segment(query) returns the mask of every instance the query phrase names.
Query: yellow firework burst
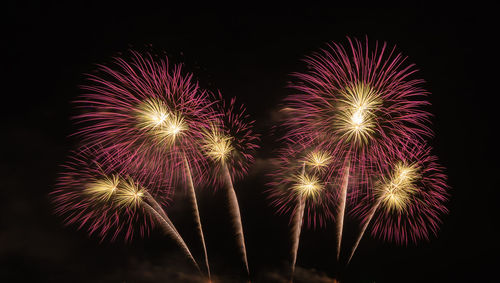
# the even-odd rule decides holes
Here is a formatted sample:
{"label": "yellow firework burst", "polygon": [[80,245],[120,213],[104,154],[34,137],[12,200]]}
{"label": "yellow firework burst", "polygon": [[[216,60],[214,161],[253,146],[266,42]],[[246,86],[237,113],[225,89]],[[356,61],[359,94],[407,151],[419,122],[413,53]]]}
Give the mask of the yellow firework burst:
{"label": "yellow firework burst", "polygon": [[377,192],[383,206],[388,210],[392,210],[401,211],[405,209],[411,199],[411,196],[416,192],[415,181],[420,177],[419,168],[416,164],[408,165],[403,162],[399,162],[395,167],[392,174],[389,178],[384,178],[382,185],[378,188]]}
{"label": "yellow firework burst", "polygon": [[178,136],[188,129],[188,127],[182,115],[174,112],[170,111],[165,103],[159,100],[150,99],[141,103],[137,108],[137,113],[138,127],[149,132],[150,134],[160,142],[164,142],[168,145],[172,145]]}
{"label": "yellow firework burst", "polygon": [[164,127],[161,128],[157,134],[162,140],[167,142],[167,144],[171,144],[175,142],[176,138],[189,128],[188,127],[184,119],[180,114],[171,113],[166,120]]}
{"label": "yellow firework burst", "polygon": [[382,102],[379,95],[373,88],[366,84],[360,83],[347,87],[340,92],[341,98],[338,104],[339,113],[335,123],[341,134],[345,138],[350,142],[353,142],[359,145],[366,144],[373,135],[376,124],[376,112],[380,107]]}
{"label": "yellow firework burst", "polygon": [[144,101],[138,106],[136,111],[136,115],[138,122],[138,127],[145,130],[149,130],[155,132],[164,128],[167,124],[167,119],[169,118],[170,114],[168,107],[163,102],[159,100],[150,99]]}
{"label": "yellow firework burst", "polygon": [[145,189],[134,181],[134,180],[129,177],[129,178],[121,180],[117,191],[115,197],[116,204],[120,207],[125,208],[136,208],[140,204],[145,193]]}
{"label": "yellow firework burst", "polygon": [[329,153],[324,151],[317,150],[309,153],[306,157],[305,161],[305,165],[310,166],[316,170],[320,171],[321,170],[325,169],[331,162],[331,157]]}
{"label": "yellow firework burst", "polygon": [[101,179],[97,179],[90,183],[88,185],[84,190],[84,191],[90,198],[95,200],[104,202],[109,200],[115,193],[117,189],[119,182],[119,177],[115,175],[109,176],[103,176]]}
{"label": "yellow firework burst", "polygon": [[314,175],[309,175],[304,173],[304,174],[297,175],[293,178],[295,183],[292,188],[300,197],[316,199],[319,195],[320,191],[324,188],[321,184],[319,179]]}
{"label": "yellow firework burst", "polygon": [[206,155],[216,162],[220,162],[224,163],[227,159],[233,150],[232,142],[232,138],[225,135],[221,133],[217,126],[212,126],[210,130],[204,132],[203,137],[204,135],[203,142],[203,148]]}

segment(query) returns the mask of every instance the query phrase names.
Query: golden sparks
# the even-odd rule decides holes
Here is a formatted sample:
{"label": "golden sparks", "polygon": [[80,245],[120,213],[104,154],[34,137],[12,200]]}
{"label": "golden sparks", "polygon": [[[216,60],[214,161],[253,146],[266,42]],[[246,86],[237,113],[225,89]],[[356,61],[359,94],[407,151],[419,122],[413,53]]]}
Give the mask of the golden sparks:
{"label": "golden sparks", "polygon": [[339,112],[339,116],[336,118],[335,125],[340,131],[342,135],[347,141],[352,142],[358,145],[365,145],[373,135],[376,127],[376,113],[382,102],[377,92],[367,84],[359,83],[348,87],[347,87],[341,91],[341,98],[338,106]]}
{"label": "golden sparks", "polygon": [[141,103],[137,108],[137,113],[138,127],[145,130],[150,130],[155,131],[160,129],[166,126],[166,122],[170,115],[168,108],[162,101],[153,99],[148,99]]}
{"label": "golden sparks", "polygon": [[104,175],[101,179],[97,179],[90,183],[83,191],[92,199],[99,201],[105,202],[109,200],[115,193],[117,189],[119,182],[119,176],[113,175],[109,177]]}
{"label": "golden sparks", "polygon": [[140,204],[145,193],[145,189],[129,177],[129,178],[121,180],[120,184],[119,189],[116,194],[115,200],[117,205],[124,208],[136,208]]}
{"label": "golden sparks", "polygon": [[154,137],[170,146],[175,142],[178,136],[188,129],[188,125],[182,115],[174,112],[170,111],[165,103],[159,100],[150,99],[141,103],[137,108],[137,113],[138,127],[143,130],[147,131]]}
{"label": "golden sparks", "polygon": [[319,195],[320,191],[324,188],[321,184],[319,179],[314,175],[309,175],[304,173],[294,177],[295,184],[291,187],[300,197],[316,199]]}
{"label": "golden sparks", "polygon": [[402,162],[397,163],[392,174],[389,178],[384,178],[382,185],[378,188],[377,192],[381,200],[382,205],[388,210],[403,211],[411,200],[411,197],[417,190],[414,183],[420,177],[419,168],[416,164],[408,165]]}
{"label": "golden sparks", "polygon": [[203,147],[205,154],[215,161],[224,163],[227,159],[233,150],[232,142],[232,138],[227,136],[220,132],[219,128],[212,126],[210,130],[204,132]]}
{"label": "golden sparks", "polygon": [[306,156],[305,165],[310,166],[316,170],[320,171],[324,169],[331,163],[332,158],[328,152],[317,150],[311,152]]}

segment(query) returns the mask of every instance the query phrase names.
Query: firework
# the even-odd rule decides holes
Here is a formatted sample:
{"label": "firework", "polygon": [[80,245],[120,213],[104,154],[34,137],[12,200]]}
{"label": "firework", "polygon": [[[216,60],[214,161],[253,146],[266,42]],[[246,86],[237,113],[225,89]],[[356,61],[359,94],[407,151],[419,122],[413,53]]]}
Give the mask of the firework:
{"label": "firework", "polygon": [[132,51],[130,60],[116,58],[112,67],[100,66],[98,74],[89,76],[89,84],[82,88],[87,91],[77,103],[84,113],[76,118],[84,126],[78,133],[86,144],[102,146],[104,154],[115,156],[121,159],[121,163],[136,167],[148,174],[171,181],[168,187],[154,188],[162,190],[178,187],[179,184],[186,185],[194,213],[194,218],[204,252],[207,271],[210,278],[208,259],[196,197],[195,184],[200,183],[206,170],[206,165],[198,145],[197,134],[213,120],[214,116],[208,94],[199,88],[197,83],[193,82],[192,74],[182,75],[181,66],[169,66],[168,60],[155,58],[151,55],[144,56]]}
{"label": "firework", "polygon": [[257,144],[259,137],[253,130],[254,122],[246,112],[246,110],[242,104],[238,106],[234,97],[227,103],[219,92],[218,103],[215,104],[215,120],[201,131],[200,139],[203,154],[209,163],[213,173],[209,175],[209,184],[215,187],[223,187],[225,182],[223,177],[224,173],[223,166],[226,165],[233,180],[242,179],[248,172],[250,166],[254,161],[254,156],[256,151],[259,147]]}
{"label": "firework", "polygon": [[[304,219],[308,227],[324,226],[329,221],[334,220],[334,214],[331,208],[335,207],[337,196],[332,188],[338,187],[336,173],[339,169],[331,154],[323,149],[318,145],[312,149],[304,148],[302,144],[286,144],[279,152],[278,157],[272,160],[273,171],[269,174],[272,180],[269,184],[270,189],[266,191],[271,202],[271,205],[275,206],[278,214],[290,214],[294,215],[294,211],[301,198],[305,197],[305,215]],[[327,188],[323,190],[317,190],[316,186]],[[320,155],[322,160],[314,159]]]}
{"label": "firework", "polygon": [[[152,183],[137,175],[140,180],[134,178],[110,163],[112,157],[104,158],[95,157],[96,150],[85,148],[78,153],[74,153],[70,160],[65,166],[65,171],[60,177],[56,188],[51,194],[55,207],[56,214],[64,216],[66,224],[79,224],[78,229],[88,225],[88,231],[91,235],[95,233],[104,240],[109,234],[114,241],[122,233],[126,241],[132,240],[134,233],[134,229],[138,226],[142,236],[148,233],[150,228],[157,224],[161,226],[164,231],[174,239],[197,268],[198,266],[189,249],[159,204],[143,185]],[[157,180],[152,182],[159,185]]]}
{"label": "firework", "polygon": [[416,242],[421,239],[427,239],[430,233],[436,234],[441,216],[448,211],[444,205],[447,199],[447,192],[446,177],[443,173],[443,168],[437,164],[437,158],[430,154],[431,148],[420,145],[412,145],[411,149],[404,147],[387,165],[375,184],[373,194],[367,195],[354,211],[363,218],[363,226],[348,259],[350,261],[369,224],[373,221],[372,234],[389,241],[394,241],[399,244],[405,244],[409,241]]}
{"label": "firework", "polygon": [[[150,54],[143,56],[136,52],[131,51],[131,59],[116,58],[111,66],[100,66],[96,74],[87,76],[89,83],[82,88],[86,91],[76,103],[83,113],[75,118],[83,127],[77,134],[82,137],[84,143],[91,146],[98,145],[102,146],[103,152],[122,157],[124,163],[156,166],[173,159],[183,165],[185,157],[189,160],[195,183],[200,182],[206,167],[202,164],[203,159],[196,143],[196,134],[214,118],[208,93],[200,89],[190,74],[183,75],[180,65],[170,66],[167,59],[154,58]],[[170,172],[164,172],[171,180],[185,182],[185,173],[179,178],[173,178],[172,171],[179,171],[177,165],[171,163],[163,169],[170,168]]]}
{"label": "firework", "polygon": [[248,121],[249,117],[245,112],[242,104],[237,110],[236,108],[235,98],[231,99],[228,105],[219,92],[220,102],[217,106],[218,119],[202,132],[200,137],[202,150],[206,158],[211,165],[212,171],[209,183],[215,187],[224,186],[227,193],[231,218],[240,250],[247,273],[249,274],[249,270],[243,229],[238,201],[233,184],[234,178],[242,178],[247,172],[250,165],[254,160],[254,155],[255,151],[258,147],[256,143],[259,138],[253,131],[253,121]]}
{"label": "firework", "polygon": [[273,180],[270,184],[272,188],[267,191],[272,204],[277,207],[278,213],[282,213],[291,212],[291,239],[292,243],[290,252],[291,256],[291,275],[293,279],[299,245],[301,231],[304,223],[304,218],[307,220],[308,226],[318,224],[322,225],[328,220],[333,219],[333,214],[330,208],[334,203],[334,196],[332,193],[331,172],[335,170],[333,157],[319,146],[317,146],[312,149],[303,148],[300,144],[288,144],[285,148],[281,150],[280,157],[274,161],[275,169],[271,174]]}
{"label": "firework", "polygon": [[337,160],[343,160],[343,183],[339,193],[337,256],[340,250],[343,221],[347,198],[356,199],[357,195],[370,189],[369,172],[364,164],[378,164],[387,158],[389,154],[407,140],[419,141],[433,134],[426,124],[430,115],[421,108],[429,103],[422,99],[428,93],[420,87],[423,81],[409,78],[416,71],[412,65],[406,65],[404,56],[395,53],[395,49],[388,50],[385,43],[380,46],[377,42],[372,50],[367,42],[349,39],[348,52],[343,46],[334,43],[328,48],[307,58],[308,73],[295,74],[296,80],[292,86],[297,92],[286,99],[286,109],[290,114],[285,122],[289,131],[285,138],[306,144],[318,142],[323,143]]}

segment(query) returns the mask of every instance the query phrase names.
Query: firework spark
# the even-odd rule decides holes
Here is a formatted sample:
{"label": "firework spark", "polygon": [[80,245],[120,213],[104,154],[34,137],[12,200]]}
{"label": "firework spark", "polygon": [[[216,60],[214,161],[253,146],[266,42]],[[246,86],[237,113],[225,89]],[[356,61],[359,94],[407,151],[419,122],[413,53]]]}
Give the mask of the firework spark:
{"label": "firework spark", "polygon": [[145,191],[145,189],[133,180],[133,179],[129,177],[120,181],[120,189],[116,193],[114,202],[115,201],[117,205],[126,208],[135,208],[139,206],[142,202]]}
{"label": "firework spark", "polygon": [[320,194],[321,189],[322,191],[322,186],[318,177],[314,175],[309,175],[305,173],[301,173],[295,177],[295,184],[291,187],[300,198],[311,198],[316,199]]}
{"label": "firework spark", "polygon": [[328,152],[319,150],[318,150],[310,152],[306,157],[305,164],[305,165],[310,166],[316,170],[319,171],[325,170],[332,161],[332,157],[331,156]]}
{"label": "firework spark", "polygon": [[336,163],[331,154],[318,146],[311,148],[304,148],[302,144],[288,144],[280,150],[279,156],[272,161],[273,169],[269,175],[273,179],[269,184],[270,188],[265,192],[267,193],[272,205],[276,207],[279,214],[290,213],[294,214],[293,210],[297,205],[299,198],[305,197],[304,211],[305,214],[304,219],[308,226],[323,226],[328,221],[334,219],[334,214],[331,208],[335,206],[337,198],[331,188],[336,186],[337,175],[332,173],[337,171]]}
{"label": "firework spark", "polygon": [[217,163],[225,163],[233,150],[232,142],[232,138],[221,133],[219,127],[212,125],[209,130],[204,132],[204,137],[202,141],[204,150],[206,155],[210,158]]}

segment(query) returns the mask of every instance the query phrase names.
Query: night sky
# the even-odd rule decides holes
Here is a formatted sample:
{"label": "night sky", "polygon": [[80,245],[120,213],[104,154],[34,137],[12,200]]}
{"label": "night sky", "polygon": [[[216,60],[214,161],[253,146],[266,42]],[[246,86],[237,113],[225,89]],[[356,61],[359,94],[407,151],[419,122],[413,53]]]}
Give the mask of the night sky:
{"label": "night sky", "polygon": [[[186,71],[193,72],[202,87],[221,91],[226,98],[236,96],[256,122],[256,131],[263,136],[256,164],[247,179],[235,184],[243,218],[252,282],[287,282],[290,248],[288,217],[275,215],[265,198],[267,162],[278,144],[270,134],[281,99],[292,92],[287,87],[292,72],[305,71],[304,57],[334,41],[346,44],[346,36],[383,41],[395,46],[420,70],[417,76],[426,80],[424,87],[429,91],[435,136],[430,142],[449,176],[450,193],[449,214],[444,217],[438,236],[417,245],[398,246],[369,237],[363,239],[349,267],[339,269],[343,282],[498,282],[498,235],[494,232],[498,222],[498,159],[498,79],[490,77],[499,52],[492,42],[497,35],[490,13],[493,7],[445,5],[437,7],[433,4],[403,5],[323,5],[310,3],[256,6],[248,2],[233,5],[163,4],[89,3],[13,3],[9,2],[2,35],[3,57],[2,111],[0,227],[0,282],[201,282],[195,271],[170,239],[155,229],[149,237],[126,244],[121,241],[103,243],[72,226],[64,227],[61,217],[55,216],[48,195],[53,188],[66,156],[79,142],[78,138],[69,136],[77,130],[70,118],[79,113],[70,103],[77,98],[86,73],[92,72],[98,63],[109,63],[113,57],[130,49],[166,54],[173,63],[184,63]],[[245,272],[234,242],[224,193],[205,190],[200,193],[200,209],[212,271],[219,282],[245,282]],[[335,260],[335,228],[333,224],[326,227],[303,231],[298,256],[296,282],[330,282],[339,270]],[[202,264],[202,254],[185,195],[179,194],[167,212]],[[348,228],[345,237],[354,237]]]}

